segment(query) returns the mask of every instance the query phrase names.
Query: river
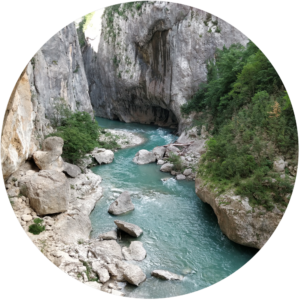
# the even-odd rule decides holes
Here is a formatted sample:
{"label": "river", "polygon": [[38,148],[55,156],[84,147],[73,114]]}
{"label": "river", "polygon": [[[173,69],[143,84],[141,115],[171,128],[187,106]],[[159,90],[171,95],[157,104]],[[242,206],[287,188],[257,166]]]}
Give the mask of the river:
{"label": "river", "polygon": [[[137,239],[124,234],[119,242],[122,246],[129,246],[130,242],[136,240],[141,241],[147,252],[147,258],[141,262],[129,262],[139,265],[147,276],[147,280],[138,287],[126,285],[123,291],[128,297],[141,298],[160,298],[177,296],[197,291],[207,287],[227,277],[244,265],[256,254],[257,250],[245,247],[230,241],[221,231],[218,225],[217,219],[211,207],[200,200],[196,195],[194,181],[177,181],[173,178],[166,181],[160,180],[167,177],[171,178],[171,174],[159,172],[160,166],[155,164],[141,165],[134,164],[132,160],[136,153],[142,149],[152,150],[156,146],[165,145],[177,139],[169,129],[161,128],[155,126],[120,122],[100,118],[96,118],[100,126],[106,128],[127,130],[142,135],[145,139],[145,143],[138,146],[116,151],[113,163],[94,167],[91,170],[102,177],[102,186],[104,190],[104,195],[98,203],[90,216],[93,228],[92,237],[96,237],[100,234],[117,228],[113,221],[117,219],[135,224],[143,228],[143,234]],[[109,205],[113,202],[111,188],[116,188],[132,192],[132,201],[136,209],[128,214],[118,216],[112,216],[107,212]],[[186,276],[183,281],[163,281],[151,276],[151,270],[162,269]]]}

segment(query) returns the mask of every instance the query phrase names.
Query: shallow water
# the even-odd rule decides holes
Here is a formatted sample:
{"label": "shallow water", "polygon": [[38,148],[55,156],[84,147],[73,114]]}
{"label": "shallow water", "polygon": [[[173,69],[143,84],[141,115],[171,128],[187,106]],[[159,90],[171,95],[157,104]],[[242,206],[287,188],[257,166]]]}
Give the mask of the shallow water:
{"label": "shallow water", "polygon": [[[114,220],[118,219],[136,224],[142,228],[144,232],[139,238],[134,238],[122,233],[121,246],[129,246],[130,241],[138,240],[142,242],[147,252],[147,258],[141,262],[129,262],[139,265],[147,276],[147,280],[138,287],[127,285],[124,290],[126,296],[138,298],[154,298],[173,297],[193,292],[209,286],[225,278],[237,270],[251,259],[257,251],[231,242],[221,231],[218,225],[216,216],[210,206],[202,202],[195,193],[194,181],[177,181],[173,179],[163,182],[161,178],[172,177],[171,174],[159,172],[160,166],[155,164],[137,165],[132,162],[133,157],[141,149],[151,150],[156,146],[164,145],[178,139],[170,130],[148,125],[144,125],[132,123],[128,124],[101,118],[96,118],[101,127],[113,129],[117,128],[137,133],[143,136],[146,140],[144,144],[116,152],[114,162],[110,164],[93,167],[92,171],[102,177],[102,185],[104,189],[104,195],[98,203],[90,216],[93,228],[92,237],[96,237],[101,233],[115,229]],[[112,216],[106,211],[113,200],[108,198],[113,196],[112,188],[127,190],[133,193],[131,197],[136,210],[120,216]],[[151,270],[162,269],[186,276],[183,281],[164,281],[151,277]]]}

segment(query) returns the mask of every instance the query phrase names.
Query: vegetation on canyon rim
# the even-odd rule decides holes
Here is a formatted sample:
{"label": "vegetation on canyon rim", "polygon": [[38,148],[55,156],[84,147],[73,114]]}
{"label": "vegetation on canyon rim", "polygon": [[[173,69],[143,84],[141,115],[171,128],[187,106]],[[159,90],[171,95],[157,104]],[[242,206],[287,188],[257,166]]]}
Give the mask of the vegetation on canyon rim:
{"label": "vegetation on canyon rim", "polygon": [[284,179],[272,170],[274,159],[278,156],[283,155],[296,163],[296,156],[298,143],[296,122],[292,106],[289,97],[281,80],[275,69],[266,57],[253,43],[249,42],[246,48],[237,44],[232,45],[227,49],[217,50],[215,61],[207,61],[207,82],[200,85],[199,89],[189,102],[180,107],[184,116],[196,111],[201,117],[201,121],[194,119],[199,126],[205,125],[213,136],[207,143],[207,153],[202,156],[199,168],[199,174],[218,187],[220,192],[233,186],[237,194],[248,197],[251,204],[260,204],[271,210],[274,206],[274,202],[279,202],[285,206],[284,195],[291,193],[293,188],[286,175]]}

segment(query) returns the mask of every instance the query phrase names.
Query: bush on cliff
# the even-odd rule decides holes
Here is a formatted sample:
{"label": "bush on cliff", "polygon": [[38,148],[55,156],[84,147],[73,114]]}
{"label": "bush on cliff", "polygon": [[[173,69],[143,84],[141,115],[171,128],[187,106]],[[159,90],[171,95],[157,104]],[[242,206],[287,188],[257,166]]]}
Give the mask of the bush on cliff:
{"label": "bush on cliff", "polygon": [[43,224],[43,220],[38,218],[35,218],[34,220],[34,224],[30,225],[29,228],[29,232],[35,235],[37,235],[44,231],[46,226],[42,225]]}
{"label": "bush on cliff", "polygon": [[95,120],[86,112],[78,112],[80,111],[70,114],[68,118],[61,120],[61,126],[57,127],[57,131],[48,136],[57,136],[61,137],[64,141],[63,152],[62,156],[65,160],[75,164],[87,153],[93,150],[94,148],[99,147],[99,142],[100,128]]}

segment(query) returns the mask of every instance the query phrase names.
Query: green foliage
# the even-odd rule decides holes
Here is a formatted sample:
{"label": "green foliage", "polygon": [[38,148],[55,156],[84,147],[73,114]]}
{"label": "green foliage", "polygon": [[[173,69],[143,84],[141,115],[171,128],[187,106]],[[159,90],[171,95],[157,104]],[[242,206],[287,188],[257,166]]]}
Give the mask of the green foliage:
{"label": "green foliage", "polygon": [[74,113],[70,112],[68,118],[64,118],[61,122],[61,126],[58,127],[56,132],[49,135],[50,136],[57,136],[61,137],[64,141],[63,152],[62,157],[67,161],[73,163],[77,163],[87,153],[93,150],[94,148],[100,146],[98,141],[100,133],[100,128],[95,120],[86,112],[78,112],[80,111]]}
{"label": "green foliage", "polygon": [[34,224],[30,225],[29,228],[29,232],[35,235],[38,235],[45,230],[45,226],[43,225],[41,224],[43,224],[43,220],[38,218],[35,218],[34,220]]}
{"label": "green foliage", "polygon": [[276,201],[284,205],[283,196],[293,190],[289,179],[282,179],[272,172],[275,155],[282,154],[289,152],[296,153],[298,142],[296,122],[290,100],[279,77],[274,68],[265,56],[251,41],[246,48],[240,45],[232,45],[229,49],[217,50],[215,61],[207,61],[207,82],[201,84],[199,89],[188,103],[181,107],[182,113],[186,115],[193,111],[202,113],[200,122],[208,124],[214,137],[207,141],[207,152],[202,156],[198,173],[223,191],[229,187],[234,188],[237,194],[248,197],[253,205],[259,204],[271,209]]}
{"label": "green foliage", "polygon": [[82,48],[85,44],[85,37],[84,33],[86,30],[94,14],[94,12],[91,13],[84,16],[83,17],[81,21],[78,26],[77,31],[79,42],[79,43]]}
{"label": "green foliage", "polygon": [[218,25],[215,31],[217,33],[221,33],[221,30],[219,26]]}
{"label": "green foliage", "polygon": [[182,161],[180,156],[172,152],[169,154],[168,161],[174,165],[174,170],[177,171],[182,171],[184,167],[183,166]]}
{"label": "green foliage", "polygon": [[92,273],[92,269],[88,262],[82,261],[83,264],[86,268],[86,274],[89,282],[90,281],[98,281],[97,277],[92,276],[93,272]]}

